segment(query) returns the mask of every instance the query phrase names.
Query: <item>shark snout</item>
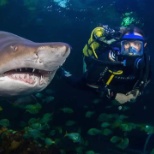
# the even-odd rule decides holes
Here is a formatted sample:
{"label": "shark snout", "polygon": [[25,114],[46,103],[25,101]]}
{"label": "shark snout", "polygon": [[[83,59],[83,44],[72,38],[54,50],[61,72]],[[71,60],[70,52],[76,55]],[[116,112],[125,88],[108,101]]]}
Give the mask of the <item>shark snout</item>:
{"label": "shark snout", "polygon": [[37,52],[38,56],[42,57],[43,59],[43,56],[47,58],[49,58],[51,55],[51,57],[56,56],[57,58],[59,57],[63,58],[62,57],[66,58],[69,54],[71,49],[70,45],[65,43],[54,43],[50,44],[45,44],[38,47]]}
{"label": "shark snout", "polygon": [[60,43],[62,44],[58,47],[62,49],[60,50],[61,54],[63,57],[67,57],[70,52],[71,48],[70,45],[69,45],[65,43]]}
{"label": "shark snout", "polygon": [[57,42],[56,43],[52,43],[38,44],[38,45],[35,51],[33,56],[28,58],[29,60],[32,59],[32,61],[33,61],[36,68],[38,68],[47,70],[51,70],[52,67],[53,69],[53,67],[57,69],[57,67],[61,66],[63,64],[70,53],[71,48],[69,44],[65,43]]}

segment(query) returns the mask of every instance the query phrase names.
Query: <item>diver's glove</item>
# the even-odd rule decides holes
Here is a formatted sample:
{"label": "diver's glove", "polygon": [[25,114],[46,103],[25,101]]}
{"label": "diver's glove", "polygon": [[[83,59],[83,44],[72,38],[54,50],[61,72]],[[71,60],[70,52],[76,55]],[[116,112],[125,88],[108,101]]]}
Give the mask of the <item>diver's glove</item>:
{"label": "diver's glove", "polygon": [[120,104],[124,104],[128,102],[135,102],[137,98],[140,94],[139,90],[138,89],[134,89],[136,90],[133,90],[125,94],[121,93],[117,93],[115,97],[115,100]]}
{"label": "diver's glove", "polygon": [[66,78],[72,76],[72,74],[64,69],[65,68],[60,67],[57,72],[57,75],[61,78]]}

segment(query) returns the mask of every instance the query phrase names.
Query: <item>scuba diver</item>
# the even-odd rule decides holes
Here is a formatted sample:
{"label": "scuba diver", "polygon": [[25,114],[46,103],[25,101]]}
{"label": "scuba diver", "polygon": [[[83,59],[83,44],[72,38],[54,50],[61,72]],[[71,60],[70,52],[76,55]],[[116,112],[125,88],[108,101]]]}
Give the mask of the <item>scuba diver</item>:
{"label": "scuba diver", "polygon": [[73,75],[61,68],[58,70],[58,74],[74,87],[87,90],[89,89],[94,91],[99,94],[99,96],[104,98],[115,103],[122,104],[129,102],[135,102],[138,97],[142,94],[144,89],[149,82],[151,78],[151,72],[150,57],[146,50],[146,41],[143,32],[138,28],[134,26],[125,27],[121,27],[118,31],[110,28],[106,25],[97,27],[92,30],[90,37],[87,43],[83,49],[83,74],[81,78],[77,78]]}

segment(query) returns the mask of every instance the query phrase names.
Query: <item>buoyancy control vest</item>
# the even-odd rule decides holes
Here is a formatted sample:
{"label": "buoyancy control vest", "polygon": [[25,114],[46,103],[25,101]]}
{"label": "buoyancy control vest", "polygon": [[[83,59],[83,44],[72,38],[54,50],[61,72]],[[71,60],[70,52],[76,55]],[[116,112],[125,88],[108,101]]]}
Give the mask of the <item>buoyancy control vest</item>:
{"label": "buoyancy control vest", "polygon": [[83,49],[84,58],[84,62],[86,65],[86,70],[87,76],[86,74],[87,85],[97,88],[105,86],[108,84],[108,87],[114,89],[119,92],[123,92],[123,94],[125,90],[127,92],[136,88],[138,88],[141,92],[148,81],[150,77],[150,60],[148,55],[145,51],[143,56],[141,57],[121,57],[118,54],[118,48],[114,48],[100,40],[101,39],[95,39],[97,38],[93,36],[97,34],[98,31],[99,36],[97,37],[102,37],[104,38],[103,34],[104,34],[102,27],[96,27],[92,32],[90,38],[87,43]]}
{"label": "buoyancy control vest", "polygon": [[[98,59],[97,59],[93,56],[85,56],[85,61],[87,69],[87,83],[90,87],[90,85],[95,85],[95,87],[107,86],[106,85],[108,82],[108,88],[115,90],[115,91],[124,93],[133,90],[131,89],[136,89],[136,88],[142,91],[144,87],[147,82],[149,77],[150,67],[149,61],[149,56],[145,53],[142,59],[144,62],[144,66],[137,68],[134,63],[135,63],[135,59],[133,60],[132,61],[132,65],[131,62],[126,66],[124,65],[122,59],[120,62],[117,55],[113,55],[115,56],[115,61],[112,61],[110,57],[109,59],[109,53],[111,53],[115,54],[114,51],[110,51],[104,51],[100,54],[98,54]],[[120,71],[122,71],[122,73],[116,73]],[[112,80],[109,78],[111,78],[112,75]]]}

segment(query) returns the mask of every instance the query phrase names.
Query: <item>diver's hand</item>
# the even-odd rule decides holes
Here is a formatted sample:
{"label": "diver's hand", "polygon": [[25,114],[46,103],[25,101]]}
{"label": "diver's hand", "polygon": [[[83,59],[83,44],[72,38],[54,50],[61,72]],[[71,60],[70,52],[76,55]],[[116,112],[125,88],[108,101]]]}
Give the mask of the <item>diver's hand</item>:
{"label": "diver's hand", "polygon": [[128,102],[135,102],[137,98],[140,94],[139,90],[135,89],[137,90],[133,90],[127,93],[128,94],[117,93],[115,99],[119,104],[124,104]]}
{"label": "diver's hand", "polygon": [[126,104],[124,103],[128,102],[128,96],[126,96],[126,95],[121,93],[117,93],[115,99],[119,104]]}

